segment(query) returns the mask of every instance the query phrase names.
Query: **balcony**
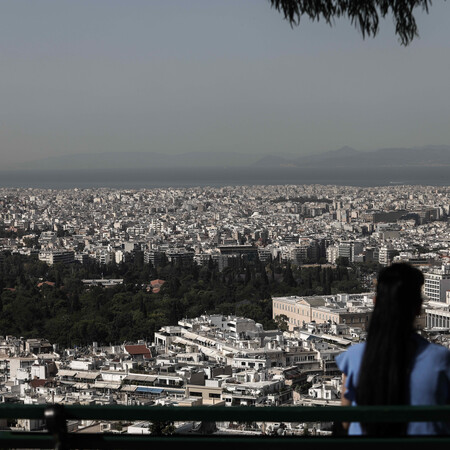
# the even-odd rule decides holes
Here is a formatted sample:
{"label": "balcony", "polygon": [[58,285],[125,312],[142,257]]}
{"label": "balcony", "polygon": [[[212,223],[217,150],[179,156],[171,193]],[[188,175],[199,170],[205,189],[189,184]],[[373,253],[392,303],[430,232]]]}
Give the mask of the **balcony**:
{"label": "balcony", "polygon": [[192,445],[199,449],[222,448],[231,448],[235,445],[245,446],[249,448],[290,447],[296,448],[300,445],[308,449],[335,448],[336,445],[344,445],[348,448],[373,448],[386,444],[407,444],[409,449],[437,448],[448,449],[450,445],[450,436],[418,436],[399,438],[358,437],[338,435],[334,436],[285,436],[221,434],[202,435],[198,434],[178,434],[167,436],[102,433],[67,432],[67,420],[137,421],[164,422],[164,421],[185,422],[201,421],[206,422],[236,422],[247,423],[251,421],[288,423],[293,422],[331,422],[338,423],[342,421],[402,422],[419,421],[450,421],[450,405],[437,407],[433,406],[349,407],[332,406],[326,407],[203,407],[158,407],[110,405],[106,406],[66,405],[29,405],[4,403],[0,405],[0,418],[43,420],[46,425],[45,430],[37,432],[7,431],[0,432],[0,448],[55,448],[59,449],[80,448],[147,448],[151,445]]}

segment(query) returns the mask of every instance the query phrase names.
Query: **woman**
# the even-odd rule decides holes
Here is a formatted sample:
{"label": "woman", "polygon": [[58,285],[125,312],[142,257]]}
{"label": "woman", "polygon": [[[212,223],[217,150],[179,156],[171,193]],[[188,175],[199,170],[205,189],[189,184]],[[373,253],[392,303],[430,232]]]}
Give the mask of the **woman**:
{"label": "woman", "polygon": [[[442,346],[430,343],[415,332],[415,317],[420,314],[422,302],[421,292],[424,279],[421,271],[407,264],[396,263],[381,270],[378,277],[373,311],[371,317],[366,342],[352,346],[345,352],[337,356],[336,361],[343,374],[343,390],[340,401],[344,405],[434,405],[450,403],[450,351]],[[348,434],[386,435],[391,436],[433,434],[450,434],[450,423],[436,422],[388,423],[369,423],[363,424],[354,422],[348,428]],[[345,429],[349,424],[344,424]]]}

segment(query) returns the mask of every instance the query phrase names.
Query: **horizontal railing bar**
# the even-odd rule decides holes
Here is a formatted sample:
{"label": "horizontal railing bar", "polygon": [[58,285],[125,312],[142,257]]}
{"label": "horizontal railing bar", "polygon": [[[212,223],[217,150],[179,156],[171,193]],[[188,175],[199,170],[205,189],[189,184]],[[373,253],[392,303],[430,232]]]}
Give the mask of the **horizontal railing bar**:
{"label": "horizontal railing bar", "polygon": [[[271,448],[279,446],[292,448],[301,445],[308,449],[326,449],[336,447],[336,445],[344,445],[348,448],[373,448],[383,445],[407,445],[409,449],[423,449],[425,445],[434,449],[440,448],[449,449],[450,438],[431,436],[424,437],[420,436],[397,438],[346,437],[310,436],[298,436],[294,437],[288,436],[279,437],[265,436],[235,436],[231,435],[223,436],[168,436],[164,437],[145,435],[86,433],[68,433],[64,442],[65,448],[84,448],[88,449],[103,448],[146,448],[150,445],[192,445],[198,449],[209,448],[219,449],[223,448],[228,450],[232,445],[238,445],[250,448]],[[52,437],[46,434],[29,432],[27,437],[25,433],[3,432],[0,435],[0,445],[14,446],[14,448],[35,446],[39,448],[51,448],[54,444]]]}
{"label": "horizontal railing bar", "polygon": [[[252,421],[271,422],[356,421],[377,422],[450,421],[450,405],[430,406],[360,406],[354,407],[332,406],[315,407],[307,406],[279,407],[238,407],[210,406],[184,407],[104,405],[64,405],[65,419],[74,419],[130,421],[140,420],[157,421],[224,421],[247,422]],[[52,405],[29,405],[0,403],[0,418],[44,419],[45,410]]]}
{"label": "horizontal railing bar", "polygon": [[4,430],[0,430],[0,448],[11,448],[12,446],[15,448],[54,448],[55,442],[53,436],[48,433],[36,432],[19,432]]}

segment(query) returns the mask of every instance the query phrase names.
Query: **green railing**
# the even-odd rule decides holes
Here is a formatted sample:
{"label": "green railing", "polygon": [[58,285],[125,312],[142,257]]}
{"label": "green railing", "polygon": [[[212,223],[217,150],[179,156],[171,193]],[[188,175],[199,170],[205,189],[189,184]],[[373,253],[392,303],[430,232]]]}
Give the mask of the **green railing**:
{"label": "green railing", "polygon": [[105,406],[67,405],[29,405],[0,403],[0,419],[41,419],[46,421],[46,430],[39,432],[0,431],[0,448],[147,448],[151,445],[192,445],[198,448],[212,449],[224,448],[231,449],[236,445],[261,449],[269,446],[290,447],[299,445],[309,449],[331,448],[337,444],[352,448],[373,447],[385,444],[407,444],[409,448],[450,448],[450,436],[419,436],[400,438],[353,437],[343,435],[321,436],[272,436],[256,435],[252,436],[211,434],[207,435],[190,434],[165,436],[101,433],[67,432],[67,420],[137,421],[164,422],[281,422],[327,422],[340,423],[344,421],[395,422],[450,421],[450,406],[430,406],[352,407],[327,406],[321,407],[229,407],[218,406],[184,407],[159,407],[109,405]]}

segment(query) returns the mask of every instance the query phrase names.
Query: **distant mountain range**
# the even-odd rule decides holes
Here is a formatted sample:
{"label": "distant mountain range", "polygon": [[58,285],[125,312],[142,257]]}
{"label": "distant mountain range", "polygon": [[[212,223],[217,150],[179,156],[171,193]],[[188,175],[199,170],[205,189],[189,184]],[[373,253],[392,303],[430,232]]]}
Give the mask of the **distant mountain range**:
{"label": "distant mountain range", "polygon": [[435,167],[450,166],[450,146],[443,145],[406,148],[384,148],[371,151],[361,151],[348,147],[343,147],[337,150],[295,157],[283,155],[269,154],[263,157],[253,154],[233,152],[192,152],[173,155],[159,153],[141,152],[116,152],[76,154],[45,158],[9,167],[9,169],[57,170],[114,169],[146,169],[171,168],[218,168],[229,169],[234,167],[257,168],[321,168],[325,167],[350,169],[354,168],[409,167]]}

